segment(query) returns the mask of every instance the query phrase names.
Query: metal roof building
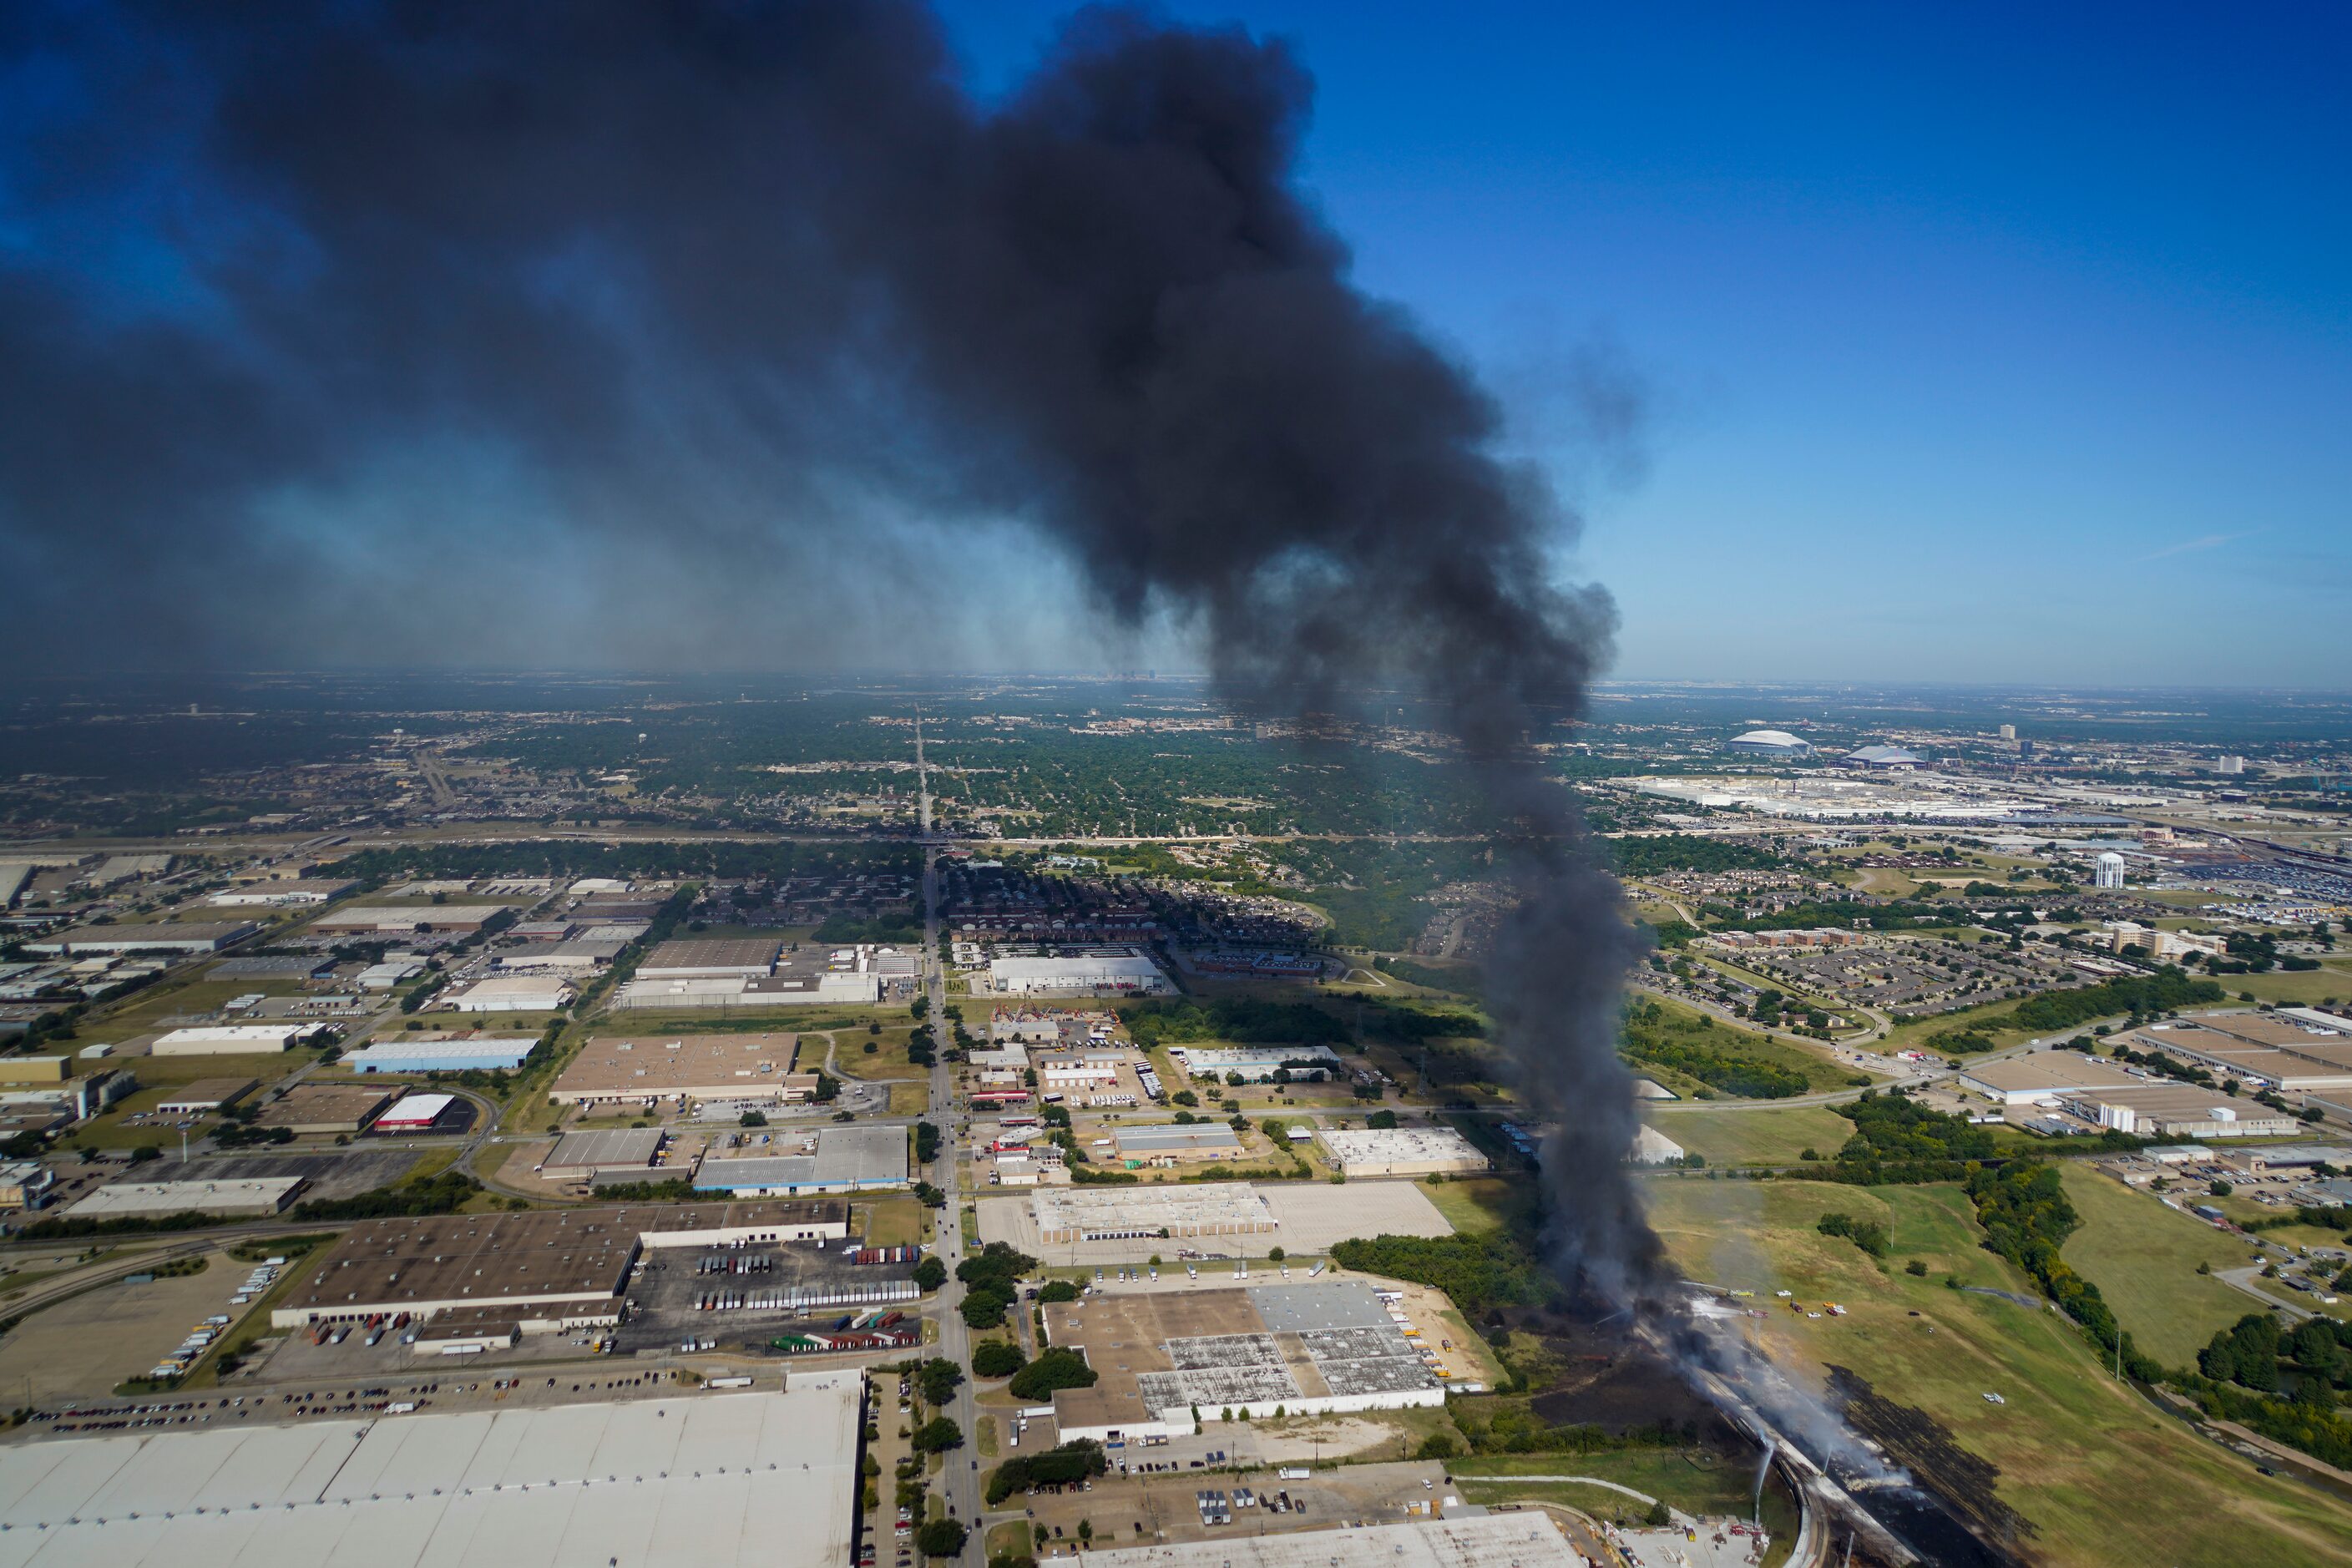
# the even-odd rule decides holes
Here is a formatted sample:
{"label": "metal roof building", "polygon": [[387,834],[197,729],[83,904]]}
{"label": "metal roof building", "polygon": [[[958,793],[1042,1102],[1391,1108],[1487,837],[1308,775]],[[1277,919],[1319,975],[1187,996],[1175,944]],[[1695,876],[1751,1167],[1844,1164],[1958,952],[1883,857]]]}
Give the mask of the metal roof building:
{"label": "metal roof building", "polygon": [[532,1037],[504,1037],[441,1040],[412,1040],[395,1036],[345,1056],[339,1066],[361,1072],[425,1073],[436,1071],[510,1070],[520,1066],[537,1043]]}
{"label": "metal roof building", "polygon": [[270,1215],[283,1211],[308,1183],[302,1175],[257,1178],[119,1183],[96,1189],[66,1210],[68,1216],[99,1220],[121,1217],[155,1217],[190,1212],[227,1215]]}
{"label": "metal roof building", "polygon": [[779,1136],[778,1146],[794,1152],[755,1157],[703,1161],[693,1183],[698,1191],[726,1192],[740,1195],[788,1197],[905,1185],[909,1180],[906,1131],[900,1126],[827,1126],[812,1133]]}
{"label": "metal roof building", "polygon": [[17,1444],[0,1451],[0,1525],[17,1544],[11,1558],[53,1568],[180,1568],[192,1562],[228,1568],[276,1568],[298,1563],[366,1568],[605,1568],[610,1563],[828,1568],[849,1561],[856,1496],[857,1373],[795,1373],[787,1391],[278,1425]]}

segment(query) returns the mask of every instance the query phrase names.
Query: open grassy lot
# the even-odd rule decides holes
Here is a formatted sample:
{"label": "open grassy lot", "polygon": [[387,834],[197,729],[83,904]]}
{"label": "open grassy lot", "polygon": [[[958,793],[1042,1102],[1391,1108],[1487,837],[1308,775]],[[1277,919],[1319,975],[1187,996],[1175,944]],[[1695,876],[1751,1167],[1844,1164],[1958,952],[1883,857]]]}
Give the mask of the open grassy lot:
{"label": "open grassy lot", "polygon": [[798,1070],[812,1071],[824,1061],[827,1038],[834,1042],[835,1071],[840,1075],[873,1080],[927,1077],[929,1069],[915,1065],[907,1055],[912,1026],[885,1026],[877,1036],[866,1027],[829,1031],[823,1035],[803,1035]]}
{"label": "open grassy lot", "polygon": [[2064,1258],[2096,1286],[2137,1342],[2168,1366],[2193,1366],[2195,1354],[2216,1330],[2228,1327],[2257,1304],[2220,1280],[2196,1271],[2200,1261],[2215,1270],[2245,1265],[2250,1250],[2242,1241],[2165,1205],[2148,1194],[2131,1190],[2089,1166],[2070,1163],[2062,1173],[2066,1193],[2085,1223],[2063,1248]]}
{"label": "open grassy lot", "polygon": [[1457,1232],[1470,1233],[1489,1230],[1504,1223],[1527,1223],[1534,1194],[1527,1184],[1502,1177],[1480,1177],[1423,1185],[1423,1190],[1438,1211]]}
{"label": "open grassy lot", "polygon": [[[1701,1034],[1675,1029],[1660,1037],[1677,1045],[1701,1045],[1720,1055],[1783,1068],[1804,1077],[1807,1092],[1823,1092],[1844,1088],[1858,1070],[1832,1059],[1829,1047],[1794,1044],[1727,1022],[1666,997],[1643,997],[1643,1002],[1659,1006],[1669,1027],[1705,1018],[1712,1026]],[[1731,1098],[1674,1068],[1637,1058],[1628,1054],[1628,1062],[1634,1071],[1655,1080],[1688,1099]]]}
{"label": "open grassy lot", "polygon": [[[2254,1469],[2251,1464],[2206,1442],[2109,1377],[2080,1332],[2056,1313],[1941,1285],[1942,1277],[2031,1295],[2030,1281],[1979,1247],[1980,1235],[1963,1194],[1951,1186],[1858,1190],[1827,1184],[1723,1182],[1653,1184],[1652,1215],[1675,1260],[1696,1278],[1753,1290],[1768,1317],[1746,1323],[1748,1337],[1798,1383],[1821,1390],[1832,1365],[1858,1373],[1880,1397],[1916,1411],[1959,1447],[1995,1467],[1990,1500],[2021,1517],[2032,1560],[2046,1563],[2341,1563],[2352,1531],[2352,1505]],[[1819,1235],[1814,1224],[1832,1210],[1887,1224],[1891,1256],[1882,1266],[1848,1241]],[[1847,1306],[1850,1316],[1803,1317],[1832,1300]],[[1927,1265],[1927,1278],[1910,1277],[1902,1266],[1915,1257]],[[1770,1292],[1792,1289],[1798,1312]]]}
{"label": "open grassy lot", "polygon": [[882,1199],[862,1205],[865,1211],[864,1244],[873,1247],[913,1245],[920,1240],[920,1209],[915,1198],[910,1195]]}
{"label": "open grassy lot", "polygon": [[1809,1146],[1827,1159],[1853,1135],[1853,1124],[1827,1107],[1764,1107],[1732,1110],[1678,1105],[1672,1108],[1648,1106],[1645,1121],[1689,1152],[1703,1156],[1711,1166],[1792,1163]]}

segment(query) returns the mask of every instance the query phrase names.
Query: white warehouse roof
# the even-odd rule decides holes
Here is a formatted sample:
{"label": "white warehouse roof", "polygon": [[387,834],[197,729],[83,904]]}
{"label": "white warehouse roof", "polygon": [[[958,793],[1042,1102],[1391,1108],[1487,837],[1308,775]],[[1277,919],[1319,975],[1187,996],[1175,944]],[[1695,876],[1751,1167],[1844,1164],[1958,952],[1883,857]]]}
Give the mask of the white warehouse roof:
{"label": "white warehouse roof", "polygon": [[623,1403],[279,1425],[17,1444],[0,1450],[0,1523],[21,1545],[10,1557],[55,1568],[270,1568],[330,1562],[342,1568],[605,1568],[607,1563],[825,1568],[849,1561],[856,1494],[857,1374],[793,1374],[790,1392],[712,1394]]}

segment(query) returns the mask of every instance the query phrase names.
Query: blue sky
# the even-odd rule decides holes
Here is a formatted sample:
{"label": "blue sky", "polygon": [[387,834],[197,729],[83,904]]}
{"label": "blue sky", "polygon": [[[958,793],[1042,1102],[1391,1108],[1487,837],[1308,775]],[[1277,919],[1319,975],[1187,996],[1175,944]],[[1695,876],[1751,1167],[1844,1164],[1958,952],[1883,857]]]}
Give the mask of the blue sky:
{"label": "blue sky", "polygon": [[[1561,471],[1590,517],[1577,567],[1615,591],[1625,616],[1619,674],[1637,678],[1847,678],[2342,686],[2352,669],[2352,16],[2336,7],[1397,5],[1360,3],[1175,5],[1183,20],[1234,20],[1293,40],[1319,83],[1307,171],[1371,289],[1402,300],[1508,387],[1521,366],[1594,341],[1638,374],[1651,403],[1646,473],[1631,485],[1571,461]],[[1066,7],[1016,0],[945,7],[977,80],[1000,85],[1026,69]]]}

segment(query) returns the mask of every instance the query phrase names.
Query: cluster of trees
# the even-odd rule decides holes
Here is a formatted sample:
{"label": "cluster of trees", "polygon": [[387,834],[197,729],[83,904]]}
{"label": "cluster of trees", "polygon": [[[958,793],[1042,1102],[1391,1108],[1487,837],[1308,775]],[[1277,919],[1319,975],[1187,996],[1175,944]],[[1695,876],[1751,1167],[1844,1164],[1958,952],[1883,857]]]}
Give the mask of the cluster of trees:
{"label": "cluster of trees", "polygon": [[1964,1184],[1986,1236],[1985,1247],[2023,1269],[2060,1308],[2105,1350],[2115,1351],[2121,1335],[2121,1360],[2133,1376],[2150,1381],[2164,1375],[2162,1365],[2136,1350],[2095,1286],[2083,1278],[2060,1256],[2063,1242],[2082,1222],[2064,1193],[2057,1167],[2038,1161],[2020,1160],[1997,1167],[1979,1168],[1970,1173]]}
{"label": "cluster of trees", "polygon": [[990,1476],[985,1500],[992,1509],[1015,1494],[1025,1493],[1042,1485],[1070,1485],[1106,1474],[1108,1465],[1101,1444],[1081,1438],[1036,1454],[1010,1458]]}
{"label": "cluster of trees", "polygon": [[927,1358],[916,1370],[913,1380],[924,1404],[935,1407],[944,1406],[965,1379],[961,1369],[952,1361],[943,1357]]}
{"label": "cluster of trees", "polygon": [[1016,1300],[1019,1278],[1037,1268],[1036,1260],[1003,1242],[990,1242],[979,1252],[969,1256],[956,1268],[956,1277],[967,1289],[960,1310],[968,1326],[977,1329],[997,1328],[1003,1323],[1005,1311]]}
{"label": "cluster of trees", "polygon": [[1774,869],[1789,864],[1783,858],[1754,845],[1677,833],[1605,840],[1612,861],[1621,875],[1642,876],[1672,871],[1717,872],[1748,869]]}
{"label": "cluster of trees", "polygon": [[[2314,1317],[2289,1332],[2270,1314],[2249,1313],[2230,1330],[2218,1331],[2200,1353],[2198,1373],[2181,1380],[2208,1413],[2234,1421],[2338,1467],[2352,1465],[2352,1422],[2336,1413],[2342,1391],[2352,1387],[2352,1326]],[[2293,1387],[2284,1400],[2276,1396],[2291,1382]]]}
{"label": "cluster of trees", "polygon": [[927,1164],[937,1157],[942,1134],[937,1125],[925,1121],[919,1121],[915,1126],[915,1157],[918,1164]]}
{"label": "cluster of trees", "polygon": [[1928,1110],[1901,1094],[1882,1095],[1866,1089],[1858,1100],[1832,1108],[1855,1125],[1855,1132],[1839,1151],[1829,1177],[1858,1184],[1912,1184],[1965,1179],[1972,1163],[1994,1157],[1997,1149],[1991,1133],[1959,1116]]}
{"label": "cluster of trees", "polygon": [[2084,988],[2047,991],[2021,1002],[2007,1020],[2011,1026],[2046,1032],[2076,1026],[2097,1018],[2120,1014],[2147,1017],[2190,1005],[2221,1002],[2226,994],[2210,980],[2191,980],[2177,966],[2168,965],[2149,975],[2121,977]]}
{"label": "cluster of trees", "polygon": [[1445,1291],[1462,1310],[1475,1317],[1501,1306],[1541,1304],[1557,1292],[1557,1282],[1517,1238],[1499,1230],[1475,1234],[1427,1237],[1390,1235],[1340,1240],[1330,1248],[1333,1259],[1347,1268],[1427,1285]]}
{"label": "cluster of trees", "polygon": [[1739,1033],[1718,1026],[1708,1016],[1684,1017],[1670,1013],[1654,1002],[1643,1002],[1627,1008],[1620,1052],[1629,1059],[1677,1071],[1723,1093],[1754,1099],[1781,1099],[1807,1092],[1811,1084],[1803,1073],[1783,1064],[1748,1054]]}
{"label": "cluster of trees", "polygon": [[1822,1235],[1847,1238],[1871,1257],[1884,1258],[1889,1248],[1888,1236],[1885,1226],[1877,1221],[1857,1218],[1843,1212],[1832,1212],[1823,1215],[1817,1223],[1816,1229]]}
{"label": "cluster of trees", "polygon": [[1136,1002],[1118,1010],[1135,1043],[1146,1048],[1195,1040],[1224,1039],[1246,1043],[1342,1044],[1349,1039],[1348,1030],[1336,1017],[1309,1004],[1273,1002],[1244,998],[1220,999]]}
{"label": "cluster of trees", "polygon": [[1005,1340],[992,1339],[982,1342],[973,1347],[971,1353],[972,1371],[976,1376],[987,1378],[1004,1378],[1020,1371],[1026,1363],[1017,1344]]}
{"label": "cluster of trees", "polygon": [[1016,1397],[1027,1400],[1045,1400],[1060,1389],[1093,1386],[1099,1375],[1075,1349],[1057,1347],[1046,1350],[1013,1374],[1007,1388]]}
{"label": "cluster of trees", "polygon": [[816,928],[811,940],[832,946],[859,943],[919,943],[922,935],[922,919],[912,910],[879,914],[869,920],[857,920],[845,914],[832,914]]}

